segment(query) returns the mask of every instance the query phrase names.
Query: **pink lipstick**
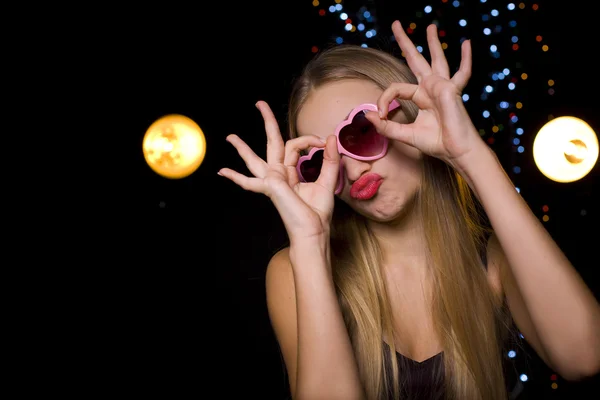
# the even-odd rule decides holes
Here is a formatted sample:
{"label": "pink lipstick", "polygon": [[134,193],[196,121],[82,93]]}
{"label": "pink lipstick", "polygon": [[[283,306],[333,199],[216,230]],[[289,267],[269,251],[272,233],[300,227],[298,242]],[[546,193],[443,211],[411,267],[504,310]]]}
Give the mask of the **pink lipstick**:
{"label": "pink lipstick", "polygon": [[350,196],[355,199],[360,200],[366,200],[370,199],[376,195],[381,184],[383,180],[381,176],[375,173],[369,173],[362,176],[356,181],[352,184],[350,191]]}

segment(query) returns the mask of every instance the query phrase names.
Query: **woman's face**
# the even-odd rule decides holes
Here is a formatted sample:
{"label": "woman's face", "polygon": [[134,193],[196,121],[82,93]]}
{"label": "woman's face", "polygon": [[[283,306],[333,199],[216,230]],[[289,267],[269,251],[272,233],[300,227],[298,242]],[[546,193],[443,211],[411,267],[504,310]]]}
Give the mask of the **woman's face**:
{"label": "woman's face", "polygon": [[[387,153],[383,158],[373,161],[362,161],[343,155],[341,161],[344,168],[344,189],[338,196],[357,212],[375,221],[386,222],[396,219],[414,197],[420,185],[421,169],[421,153],[417,149],[391,139]],[[335,132],[337,125],[346,118],[353,108],[364,103],[376,103],[383,91],[374,83],[364,80],[346,80],[327,84],[313,91],[301,109],[297,119],[297,130],[299,135],[315,135],[324,139]],[[366,174],[377,179],[381,178],[381,183],[375,195],[367,199],[357,198],[351,189],[354,182]],[[389,118],[400,123],[409,122],[403,110],[390,112]]]}

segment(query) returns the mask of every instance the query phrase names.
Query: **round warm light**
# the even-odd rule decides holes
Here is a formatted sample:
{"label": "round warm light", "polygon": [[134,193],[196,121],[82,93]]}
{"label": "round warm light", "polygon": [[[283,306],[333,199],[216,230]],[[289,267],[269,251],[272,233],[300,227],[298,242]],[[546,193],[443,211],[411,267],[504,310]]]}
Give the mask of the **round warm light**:
{"label": "round warm light", "polygon": [[581,179],[591,171],[597,161],[599,153],[599,145],[597,136],[591,127],[584,121],[576,117],[566,116],[556,118],[545,124],[537,134],[533,144],[533,157],[538,168],[545,176],[554,181],[564,183],[571,182]]}
{"label": "round warm light", "polygon": [[146,132],[143,141],[143,151],[146,162],[154,172],[164,177],[172,179],[179,179],[191,175],[201,164],[204,158],[206,150],[206,142],[204,134],[200,127],[192,120],[184,115],[172,114],[160,118],[151,125]]}

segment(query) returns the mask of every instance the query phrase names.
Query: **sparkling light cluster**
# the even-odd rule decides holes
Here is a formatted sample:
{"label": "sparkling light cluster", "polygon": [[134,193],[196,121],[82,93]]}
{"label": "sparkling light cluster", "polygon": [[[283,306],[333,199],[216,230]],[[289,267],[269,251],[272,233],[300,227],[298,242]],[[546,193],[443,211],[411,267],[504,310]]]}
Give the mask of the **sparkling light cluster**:
{"label": "sparkling light cluster", "polygon": [[[482,43],[486,46],[483,54],[474,48],[474,56],[484,55],[492,59],[483,65],[490,65],[486,81],[478,87],[469,84],[468,90],[463,93],[463,99],[465,103],[476,99],[476,114],[472,116],[479,129],[480,134],[491,147],[499,140],[509,140],[514,154],[510,173],[517,184],[516,190],[520,192],[518,185],[518,176],[521,172],[521,156],[526,150],[521,137],[525,132],[521,125],[520,116],[524,106],[523,94],[526,82],[529,77],[520,54],[524,41],[529,49],[534,39],[537,44],[536,48],[543,53],[550,49],[539,34],[534,38],[520,36],[519,24],[525,24],[530,13],[539,10],[539,4],[528,2],[498,1],[479,0],[479,20],[471,21],[467,18],[466,2],[457,0],[441,0],[441,4],[437,1],[433,1],[416,14],[416,20],[426,15],[434,15],[442,20],[447,30],[456,29],[460,35],[467,35],[459,32],[469,26],[471,35],[478,35],[477,40],[478,44]],[[448,48],[448,44],[442,41],[447,32],[440,28],[439,33],[444,50]],[[548,95],[554,94],[554,80],[548,80]],[[411,22],[407,30],[410,35],[416,27],[416,23]],[[453,13],[446,12],[449,7],[456,9]],[[441,27],[435,18],[432,22]],[[419,51],[423,51],[423,46],[417,46]],[[467,38],[463,36],[461,42]]]}
{"label": "sparkling light cluster", "polygon": [[[482,119],[479,120],[480,132],[489,145],[493,145],[498,140],[509,140],[514,153],[510,173],[516,185],[516,190],[520,192],[518,176],[521,172],[521,157],[526,151],[523,141],[524,130],[520,121],[520,116],[524,106],[524,93],[526,93],[526,82],[530,77],[522,61],[522,47],[526,45],[527,51],[548,52],[549,47],[543,40],[542,35],[537,35],[533,38],[520,35],[519,24],[526,24],[531,12],[539,11],[539,5],[534,2],[492,1],[480,0],[480,21],[473,21],[475,35],[479,29],[483,36],[479,40],[487,45],[486,55],[492,58],[490,64],[495,68],[488,72],[488,80],[482,87],[470,88],[471,93],[464,93],[463,101],[468,102],[472,96],[478,96],[480,101],[477,103]],[[553,95],[555,82],[550,79],[547,83],[549,95]],[[451,5],[456,8],[463,7],[463,2],[454,0]],[[466,27],[467,21],[461,18],[458,22],[459,27]],[[425,12],[431,11],[431,7],[425,7]],[[441,0],[441,2],[450,4],[448,0]]]}
{"label": "sparkling light cluster", "polygon": [[[368,47],[369,39],[373,38],[378,34],[377,21],[374,10],[370,10],[367,6],[362,6],[356,11],[352,11],[344,7],[342,0],[334,0],[331,4],[325,5],[325,1],[313,0],[312,5],[318,8],[318,14],[323,17],[329,15],[334,16],[344,34],[339,34],[334,37],[335,43],[340,44],[345,43],[344,37],[346,33],[354,34],[359,41],[362,47]],[[319,50],[317,46],[313,46],[311,50],[314,54]]]}
{"label": "sparkling light cluster", "polygon": [[[522,136],[525,132],[520,123],[520,115],[523,108],[522,93],[519,89],[525,86],[525,82],[529,77],[520,55],[522,42],[531,42],[531,38],[521,36],[519,30],[519,24],[525,24],[530,14],[522,12],[531,10],[535,12],[539,9],[539,5],[535,3],[516,2],[508,1],[503,2],[480,0],[481,6],[480,14],[481,20],[477,25],[483,35],[483,41],[487,46],[487,56],[493,59],[491,63],[495,68],[488,73],[488,80],[481,88],[473,88],[472,96],[480,96],[481,115],[485,121],[481,126],[480,133],[491,146],[497,139],[504,140],[510,140],[512,148],[516,155],[513,159],[512,170],[508,172],[513,174],[513,181],[519,181],[515,175],[521,174],[521,163],[519,155],[524,154],[526,150],[522,142]],[[542,45],[538,48],[544,53],[549,50],[541,35],[537,35],[534,40]],[[451,3],[455,7],[463,6],[462,2],[456,0]],[[464,93],[463,101],[469,101],[469,93]],[[459,26],[465,26],[467,21],[461,20]],[[555,82],[550,81],[548,86],[552,86]],[[549,94],[555,93],[551,87]],[[516,189],[520,192],[518,183]],[[445,3],[449,0],[441,0]]]}

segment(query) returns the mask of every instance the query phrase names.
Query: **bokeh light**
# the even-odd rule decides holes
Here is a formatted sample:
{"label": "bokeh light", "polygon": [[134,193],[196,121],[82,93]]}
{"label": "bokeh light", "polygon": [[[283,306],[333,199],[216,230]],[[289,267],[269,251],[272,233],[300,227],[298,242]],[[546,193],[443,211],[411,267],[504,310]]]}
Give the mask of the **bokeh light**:
{"label": "bokeh light", "polygon": [[185,116],[177,114],[171,114],[162,117],[155,121],[146,131],[143,141],[143,152],[146,162],[154,172],[166,178],[177,179],[187,177],[197,170],[204,158],[206,150],[206,142],[204,134],[200,127],[191,119]]}
{"label": "bokeh light", "polygon": [[533,146],[534,161],[541,172],[551,180],[564,183],[579,180],[589,173],[594,166],[598,158],[599,148],[598,139],[592,128],[584,121],[575,117],[565,116],[553,119],[545,124],[536,135]]}

